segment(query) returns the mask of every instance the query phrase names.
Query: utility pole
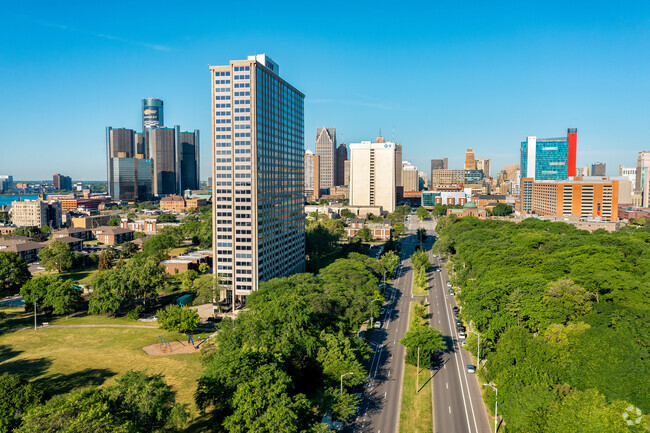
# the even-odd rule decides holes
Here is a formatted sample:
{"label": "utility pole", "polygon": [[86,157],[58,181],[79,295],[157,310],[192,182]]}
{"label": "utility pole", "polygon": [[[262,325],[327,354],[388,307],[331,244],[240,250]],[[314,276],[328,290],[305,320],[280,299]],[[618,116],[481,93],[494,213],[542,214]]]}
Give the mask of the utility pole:
{"label": "utility pole", "polygon": [[418,345],[417,367],[416,374],[416,395],[419,389],[419,366],[420,352],[420,348]]}

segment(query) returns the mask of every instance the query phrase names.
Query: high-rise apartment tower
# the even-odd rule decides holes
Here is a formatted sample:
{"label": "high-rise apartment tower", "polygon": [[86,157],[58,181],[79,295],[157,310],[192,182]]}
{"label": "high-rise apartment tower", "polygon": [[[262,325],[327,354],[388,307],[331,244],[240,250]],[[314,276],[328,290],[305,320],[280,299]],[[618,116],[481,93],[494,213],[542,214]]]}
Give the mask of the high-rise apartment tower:
{"label": "high-rise apartment tower", "polygon": [[319,158],[320,163],[321,189],[328,189],[335,186],[336,162],[337,164],[336,151],[336,129],[323,127],[324,128],[317,128],[315,144],[315,153]]}
{"label": "high-rise apartment tower", "polygon": [[232,60],[227,66],[210,66],[212,95],[212,171],[214,272],[218,277],[226,298],[232,302],[257,290],[259,282],[304,271],[305,261],[304,226],[304,95],[279,76],[279,66],[268,56],[261,54],[242,60]]}

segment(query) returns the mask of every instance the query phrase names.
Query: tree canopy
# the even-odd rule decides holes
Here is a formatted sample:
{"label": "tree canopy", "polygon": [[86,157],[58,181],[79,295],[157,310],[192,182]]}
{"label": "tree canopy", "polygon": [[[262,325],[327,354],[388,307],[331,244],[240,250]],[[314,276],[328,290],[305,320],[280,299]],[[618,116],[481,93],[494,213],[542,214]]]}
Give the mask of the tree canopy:
{"label": "tree canopy", "polygon": [[13,252],[0,251],[0,296],[4,296],[17,293],[21,286],[31,278],[27,263],[17,254]]}
{"label": "tree canopy", "polygon": [[47,270],[56,270],[60,273],[71,268],[73,263],[73,254],[68,244],[62,241],[54,240],[49,246],[40,250],[38,254],[41,264]]}
{"label": "tree canopy", "polygon": [[[519,223],[466,217],[459,219],[451,216],[439,219],[438,229],[440,238],[433,247],[436,252],[449,256],[454,265],[452,281],[463,289],[457,296],[464,320],[472,322],[481,336],[481,347],[487,358],[487,379],[494,382],[499,390],[499,407],[510,432],[608,431],[625,431],[621,415],[626,406],[634,405],[650,413],[650,382],[637,379],[650,376],[650,327],[650,234],[642,229],[588,233],[563,223],[554,223],[531,218]],[[494,403],[490,390],[488,407]]]}

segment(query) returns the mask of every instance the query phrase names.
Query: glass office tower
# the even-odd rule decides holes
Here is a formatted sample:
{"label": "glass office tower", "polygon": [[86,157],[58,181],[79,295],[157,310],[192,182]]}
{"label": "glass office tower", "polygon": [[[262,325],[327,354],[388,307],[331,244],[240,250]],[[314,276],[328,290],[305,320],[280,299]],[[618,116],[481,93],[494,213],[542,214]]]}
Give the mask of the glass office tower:
{"label": "glass office tower", "polygon": [[265,55],[257,55],[222,66],[211,66],[213,167],[212,171],[214,272],[218,274],[223,295],[231,303],[233,298],[239,300],[258,288],[259,282],[304,271],[305,260],[304,225],[304,95],[280,77],[278,65]]}
{"label": "glass office tower", "polygon": [[537,180],[564,180],[571,176],[575,176],[576,158],[577,131],[574,127],[568,130],[567,137],[539,139],[535,137],[527,137],[521,144],[520,148],[521,160],[521,178],[531,178]]}

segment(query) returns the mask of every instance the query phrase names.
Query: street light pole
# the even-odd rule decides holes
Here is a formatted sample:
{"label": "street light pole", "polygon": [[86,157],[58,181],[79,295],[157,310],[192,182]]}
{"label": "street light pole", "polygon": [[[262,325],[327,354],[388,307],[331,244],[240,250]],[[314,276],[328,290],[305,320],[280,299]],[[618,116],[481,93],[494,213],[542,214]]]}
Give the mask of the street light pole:
{"label": "street light pole", "polygon": [[343,377],[347,375],[352,375],[355,373],[351,372],[349,372],[340,376],[340,393],[342,396],[343,381]]}
{"label": "street light pole", "polygon": [[495,391],[495,412],[494,416],[495,420],[495,426],[494,433],[497,433],[497,415],[498,395],[498,389],[494,386],[488,383],[484,383],[483,385],[492,387]]}
{"label": "street light pole", "polygon": [[37,321],[36,298],[34,301],[34,329],[37,330]]}

